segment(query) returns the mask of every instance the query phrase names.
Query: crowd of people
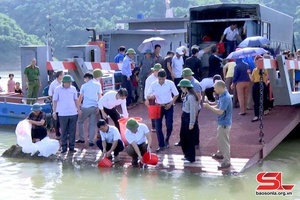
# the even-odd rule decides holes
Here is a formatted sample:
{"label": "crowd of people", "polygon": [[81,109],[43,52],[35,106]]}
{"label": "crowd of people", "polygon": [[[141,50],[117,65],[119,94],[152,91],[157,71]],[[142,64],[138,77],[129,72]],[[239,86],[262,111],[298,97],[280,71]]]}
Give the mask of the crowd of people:
{"label": "crowd of people", "polygon": [[[239,116],[244,116],[249,110],[254,109],[254,117],[251,122],[259,121],[260,89],[259,83],[262,72],[263,82],[264,114],[268,115],[271,104],[268,98],[269,84],[267,70],[258,70],[256,62],[263,56],[250,57],[225,61],[219,54],[217,45],[213,45],[201,50],[195,44],[191,49],[191,56],[187,57],[187,48],[183,46],[177,48],[175,52],[169,51],[164,59],[160,54],[161,46],[156,44],[153,50],[147,49],[137,65],[135,61],[136,53],[134,49],[121,46],[114,60],[118,63],[122,63],[122,88],[117,91],[108,91],[104,95],[100,81],[103,74],[100,69],[96,69],[91,73],[86,73],[83,78],[85,83],[80,87],[79,96],[76,89],[72,84],[75,80],[69,75],[64,75],[62,71],[56,72],[56,78],[49,86],[49,93],[53,106],[53,118],[55,122],[56,139],[61,140],[61,153],[75,152],[75,143],[85,143],[86,138],[90,147],[95,145],[95,136],[98,131],[96,144],[108,158],[118,161],[118,154],[125,148],[127,152],[132,158],[132,164],[136,165],[146,151],[151,151],[152,142],[151,132],[156,132],[158,143],[157,153],[169,148],[169,140],[173,130],[174,105],[178,102],[182,103],[181,125],[179,133],[179,140],[174,146],[181,146],[185,162],[195,162],[195,152],[199,147],[200,143],[199,139],[200,131],[198,121],[198,117],[202,108],[210,110],[217,115],[218,126],[217,131],[219,151],[211,156],[216,159],[224,159],[218,169],[230,168],[230,149],[229,134],[232,123],[232,108],[240,108]],[[127,121],[124,135],[128,143],[126,148],[120,136],[120,130],[119,119],[129,117],[128,110],[134,107],[137,103],[142,103],[146,105],[158,105],[162,108],[160,118],[151,120],[151,130],[144,124],[132,118]],[[38,68],[35,64],[36,60],[32,59],[32,64],[26,67],[24,74],[30,97],[35,97],[40,81]],[[32,111],[28,118],[33,125],[32,138],[41,140],[45,137],[44,132],[38,133],[37,128],[45,124],[43,113],[38,104],[33,104]],[[202,70],[201,58],[204,54],[210,52],[208,76]],[[89,119],[88,136],[87,139],[84,132],[84,122]],[[13,75],[11,75],[8,85],[12,90],[14,84]],[[163,118],[165,118],[166,134],[163,133]],[[108,117],[114,122],[114,126],[108,123]],[[75,140],[78,125],[78,140]],[[117,108],[120,104],[122,115]],[[298,59],[300,55],[300,49],[297,54]],[[289,54],[287,59],[294,57]],[[297,73],[295,79],[299,81]]]}

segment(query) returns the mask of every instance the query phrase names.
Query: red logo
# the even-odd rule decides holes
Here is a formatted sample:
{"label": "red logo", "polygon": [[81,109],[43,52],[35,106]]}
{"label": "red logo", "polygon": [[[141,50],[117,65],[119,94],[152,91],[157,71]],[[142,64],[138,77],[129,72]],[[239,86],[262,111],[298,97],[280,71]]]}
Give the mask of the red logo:
{"label": "red logo", "polygon": [[260,182],[260,185],[255,189],[257,190],[261,190],[268,191],[273,190],[271,191],[278,190],[291,190],[293,189],[295,185],[293,184],[282,184],[282,172],[261,172],[257,174],[256,179],[259,184]]}

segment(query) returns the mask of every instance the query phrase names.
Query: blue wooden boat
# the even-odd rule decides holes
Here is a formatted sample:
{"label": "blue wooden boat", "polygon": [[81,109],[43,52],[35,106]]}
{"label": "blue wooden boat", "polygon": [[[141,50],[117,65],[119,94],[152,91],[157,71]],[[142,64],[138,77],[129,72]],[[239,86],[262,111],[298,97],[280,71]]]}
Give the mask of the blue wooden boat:
{"label": "blue wooden boat", "polygon": [[[21,97],[17,95],[13,94],[3,94],[5,95],[0,95],[0,125],[15,125],[20,121],[24,119],[28,116],[31,111],[31,105],[25,104],[22,102],[27,100],[27,98]],[[46,97],[42,97],[37,99],[37,102],[40,103],[44,111],[49,118],[51,114],[51,104],[46,102],[45,104],[44,100],[48,98]]]}

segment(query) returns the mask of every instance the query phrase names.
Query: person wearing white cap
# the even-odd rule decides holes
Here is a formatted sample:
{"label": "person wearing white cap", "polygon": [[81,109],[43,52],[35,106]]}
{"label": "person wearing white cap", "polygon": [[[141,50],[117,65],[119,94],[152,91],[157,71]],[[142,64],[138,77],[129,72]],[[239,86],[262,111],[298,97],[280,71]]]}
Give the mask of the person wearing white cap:
{"label": "person wearing white cap", "polygon": [[183,58],[184,64],[185,66],[186,59],[189,57],[185,54],[187,54],[187,48],[188,47],[184,46],[179,47],[181,48],[183,53],[182,56]]}
{"label": "person wearing white cap", "polygon": [[[176,86],[177,86],[182,78],[182,72],[184,63],[182,55],[183,55],[183,53],[182,48],[177,48],[176,50],[176,54],[172,59],[172,66],[171,64],[172,69],[172,73],[171,75],[174,82]],[[181,91],[178,92],[180,93],[179,95],[181,96]],[[176,99],[179,101],[180,101],[180,98]],[[179,91],[179,88],[178,89]]]}

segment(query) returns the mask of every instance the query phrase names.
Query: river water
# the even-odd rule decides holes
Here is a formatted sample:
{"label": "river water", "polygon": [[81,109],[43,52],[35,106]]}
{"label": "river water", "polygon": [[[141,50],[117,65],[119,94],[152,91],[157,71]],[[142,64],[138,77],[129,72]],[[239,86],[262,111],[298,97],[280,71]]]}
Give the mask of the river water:
{"label": "river water", "polygon": [[[299,151],[300,139],[299,137],[290,137],[282,142],[263,162],[254,166],[240,174],[235,176],[216,176],[197,174],[181,170],[175,170],[174,171],[149,169],[125,168],[99,169],[95,166],[85,167],[65,163],[47,162],[39,162],[30,160],[10,159],[0,157],[0,199],[96,199],[119,200],[117,199],[140,200],[145,199],[154,200],[183,199],[226,200],[237,199],[235,200],[270,199],[282,199],[284,197],[272,196],[255,196],[255,191],[258,184],[256,180],[256,174],[263,171],[279,171],[283,173],[283,184],[295,184],[293,191],[293,196],[285,197],[284,199],[300,199],[300,177],[299,173],[300,165],[300,155]],[[16,143],[16,137],[14,133],[14,129],[10,127],[0,127],[0,155],[12,145]]]}

